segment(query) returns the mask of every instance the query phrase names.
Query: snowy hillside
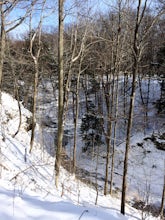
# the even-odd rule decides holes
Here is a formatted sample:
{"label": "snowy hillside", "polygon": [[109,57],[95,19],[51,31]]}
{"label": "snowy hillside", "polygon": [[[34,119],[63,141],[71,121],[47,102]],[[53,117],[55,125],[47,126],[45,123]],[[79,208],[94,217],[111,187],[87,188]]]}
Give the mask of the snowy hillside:
{"label": "snowy hillside", "polygon": [[[54,158],[49,155],[44,149],[43,144],[35,143],[35,144],[31,154],[29,154],[30,132],[28,128],[31,114],[21,105],[22,121],[18,134],[14,135],[17,131],[20,119],[17,101],[7,94],[3,92],[2,97],[1,116],[0,139],[0,211],[0,220],[20,219],[31,220],[35,219],[46,220],[76,220],[80,219],[85,220],[100,220],[135,219],[142,219],[142,213],[129,206],[126,207],[126,216],[122,216],[120,213],[120,200],[109,196],[104,197],[101,191],[99,193],[97,205],[95,207],[96,194],[95,190],[88,187],[66,171],[62,169],[59,189],[57,190],[54,185]],[[37,125],[37,140],[43,139],[40,130],[40,129]],[[157,219],[148,215],[147,215],[146,219]]]}

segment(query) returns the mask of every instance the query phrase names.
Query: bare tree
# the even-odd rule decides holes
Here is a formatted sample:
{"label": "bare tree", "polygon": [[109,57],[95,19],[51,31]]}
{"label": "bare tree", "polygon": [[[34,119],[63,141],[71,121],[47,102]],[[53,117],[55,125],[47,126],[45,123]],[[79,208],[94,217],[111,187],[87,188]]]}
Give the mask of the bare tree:
{"label": "bare tree", "polygon": [[138,71],[139,56],[140,54],[138,42],[139,39],[138,38],[139,28],[146,9],[147,0],[145,2],[143,9],[141,14],[142,1],[140,0],[138,2],[136,18],[136,21],[134,33],[133,48],[134,60],[132,74],[133,77],[132,82],[132,88],[130,97],[130,101],[128,119],[127,129],[126,140],[126,145],[124,162],[123,175],[122,189],[121,208],[121,213],[124,214],[125,214],[125,210],[126,194],[127,184],[126,179],[127,181],[128,165],[128,160],[130,145],[131,130],[132,128],[133,117],[134,103],[135,99],[136,83],[136,78]]}
{"label": "bare tree", "polygon": [[61,158],[62,147],[63,135],[63,122],[64,104],[64,55],[63,57],[64,51],[64,0],[59,0],[58,3],[58,17],[59,21],[58,26],[59,30],[58,35],[58,76],[58,119],[58,130],[57,139],[58,137],[57,144],[56,154],[55,167],[55,172],[56,170],[55,177],[55,184],[58,189],[59,176],[60,172]]}
{"label": "bare tree", "polygon": [[127,184],[128,164],[128,160],[130,147],[131,129],[132,131],[133,115],[134,107],[136,90],[137,80],[137,76],[139,67],[139,63],[141,59],[146,46],[145,41],[147,36],[150,32],[152,27],[159,17],[163,12],[162,8],[158,13],[153,19],[148,27],[144,30],[142,34],[140,34],[140,30],[145,14],[147,7],[148,0],[143,1],[139,0],[138,0],[137,7],[136,15],[135,20],[136,18],[133,36],[132,47],[133,62],[132,69],[132,80],[131,84],[132,86],[131,90],[129,107],[128,120],[127,126],[126,141],[125,152],[124,161],[123,176],[122,187],[121,208],[121,214],[125,214],[126,193],[127,188]]}
{"label": "bare tree", "polygon": [[[79,53],[77,56],[77,60],[76,57],[74,59],[74,61],[72,58],[72,62],[78,61],[78,73],[76,77],[76,89],[75,94],[76,98],[75,103],[75,110],[74,127],[74,135],[73,152],[73,171],[75,174],[76,168],[76,160],[77,142],[77,127],[79,112],[79,97],[80,81],[80,77],[83,72],[84,72],[87,67],[86,66],[83,70],[82,67],[83,61],[86,54],[88,50],[89,45],[86,45],[87,37],[88,30],[90,26],[89,25],[87,20],[85,24],[85,29],[83,33],[83,38],[81,42]],[[75,52],[76,47],[76,41],[74,45],[73,55],[75,56]]]}
{"label": "bare tree", "polygon": [[[36,0],[29,1],[29,2],[27,5],[24,15],[11,21],[7,20],[7,19],[11,13],[22,1],[20,0],[14,0],[10,1],[2,0],[0,3],[0,26],[1,30],[0,35],[0,105],[2,104],[1,101],[2,82],[3,72],[4,63],[6,44],[6,35],[20,25],[26,18],[30,11],[31,2],[35,2]],[[2,134],[3,138],[5,138],[4,135],[3,131]],[[1,122],[1,118],[0,116],[0,120]],[[0,150],[1,152],[1,148]],[[1,125],[2,127],[2,124]]]}
{"label": "bare tree", "polygon": [[[87,36],[87,32],[89,28],[88,21],[85,24],[80,22],[79,14],[77,11],[77,19],[76,24],[71,25],[71,35],[69,51],[66,51],[70,54],[69,58],[65,59],[65,64],[64,61],[64,50],[64,1],[62,2],[59,1],[59,22],[58,53],[58,63],[59,68],[58,73],[59,75],[58,80],[59,84],[58,111],[58,128],[57,141],[56,160],[55,164],[56,176],[56,187],[58,184],[58,179],[61,160],[62,143],[64,130],[64,126],[66,119],[68,108],[68,104],[71,87],[71,80],[73,76],[73,70],[77,62],[78,68],[78,75],[76,76],[77,80],[76,91],[76,114],[74,124],[74,129],[73,164],[73,169],[75,172],[76,162],[76,156],[77,134],[77,126],[79,106],[79,91],[78,93],[79,87],[79,82],[81,73],[83,72],[82,67],[82,63],[85,51],[87,46],[85,47]],[[81,30],[81,24],[82,26],[83,32],[80,40],[79,30]],[[75,2],[74,8],[78,7]],[[65,73],[63,72],[65,68]]]}
{"label": "bare tree", "polygon": [[[34,81],[34,86],[33,101],[32,118],[32,127],[30,144],[30,148],[29,152],[31,153],[33,147],[35,131],[36,121],[36,112],[37,98],[38,86],[39,68],[39,60],[41,49],[41,36],[42,30],[43,14],[44,8],[46,1],[47,0],[43,0],[41,7],[41,9],[40,20],[37,28],[36,31],[33,32],[31,24],[32,24],[32,14],[31,12],[30,19],[30,53],[34,63],[35,74]],[[35,45],[35,41],[37,37],[37,42]]]}
{"label": "bare tree", "polygon": [[1,32],[0,49],[1,47],[0,56],[0,88],[1,90],[1,86],[3,71],[3,67],[5,51],[6,43],[6,34],[10,32],[20,25],[27,17],[31,9],[31,5],[32,5],[38,0],[33,0],[29,1],[25,8],[27,8],[26,9],[23,16],[20,17],[12,20],[13,21],[7,21],[7,17],[15,8],[20,6],[21,3],[25,3],[21,0],[14,0],[10,1],[2,0],[0,6],[0,10],[1,18],[0,16],[1,24]]}

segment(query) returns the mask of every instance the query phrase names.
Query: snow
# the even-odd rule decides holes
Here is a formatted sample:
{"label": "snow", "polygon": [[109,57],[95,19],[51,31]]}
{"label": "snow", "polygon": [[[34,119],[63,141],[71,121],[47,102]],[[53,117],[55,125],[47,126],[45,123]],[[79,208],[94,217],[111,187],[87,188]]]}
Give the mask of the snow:
{"label": "snow", "polygon": [[[35,142],[31,155],[29,154],[30,132],[27,131],[27,119],[31,117],[31,113],[27,110],[26,110],[21,103],[22,121],[20,131],[15,137],[13,136],[18,129],[19,121],[18,103],[9,95],[2,92],[1,120],[0,135],[0,220],[18,220],[22,219],[29,220],[71,220],[75,219],[90,220],[116,220],[141,219],[141,212],[126,204],[126,216],[120,215],[120,200],[117,198],[109,196],[104,196],[102,191],[99,192],[97,205],[95,205],[96,197],[96,191],[92,188],[81,182],[72,175],[62,168],[61,169],[60,183],[58,189],[55,188],[54,181],[54,158],[49,155],[45,150],[42,142]],[[36,127],[37,136],[36,140],[42,139],[40,136],[40,126]],[[148,215],[146,219],[154,220],[155,218],[150,215]]]}
{"label": "snow", "polygon": [[57,220],[61,220],[65,219],[67,220],[78,219],[83,213],[83,218],[89,220],[93,220],[93,219],[97,220],[106,219],[104,220],[113,219],[127,219],[113,211],[109,212],[101,208],[95,208],[79,206],[75,205],[68,201],[64,201],[59,197],[53,198],[55,197],[42,198],[36,194],[37,195],[31,194],[26,194],[20,195],[13,191],[15,190],[8,190],[1,187],[0,194],[1,194],[1,198],[5,202],[1,203],[0,219],[18,219],[36,219],[45,220],[47,219],[52,220],[56,219]]}
{"label": "snow", "polygon": [[[131,144],[129,156],[128,181],[128,185],[127,200],[130,202],[141,201],[145,202],[150,203],[159,207],[160,205],[162,193],[164,177],[164,169],[165,151],[158,150],[154,144],[151,140],[144,140],[148,137],[151,137],[154,132],[164,132],[164,127],[165,119],[160,117],[157,114],[157,110],[153,103],[160,98],[160,86],[158,80],[150,79],[150,85],[148,82],[149,78],[141,81],[142,85],[143,98],[145,102],[147,97],[148,85],[150,86],[149,100],[147,112],[148,116],[148,120],[146,123],[144,108],[142,107],[140,94],[139,91],[140,90],[139,86],[137,87],[136,98],[135,102],[133,130],[131,140]],[[91,174],[90,178],[95,183],[95,172],[97,168],[97,175],[99,178],[98,183],[103,189],[104,185],[106,156],[106,148],[105,144],[101,145],[103,146],[95,147],[94,153],[87,153],[89,152],[82,153],[82,145],[83,147],[82,135],[80,135],[80,130],[81,118],[78,123],[77,142],[77,165],[82,168],[86,170]],[[120,191],[122,184],[123,165],[125,149],[125,129],[119,121],[118,126],[118,132],[122,134],[117,134],[117,138],[115,150],[115,164],[113,184],[113,190],[117,190],[120,197]],[[73,138],[71,136],[66,149],[68,155],[72,158]],[[72,129],[73,123],[71,120],[68,124],[68,128]],[[159,143],[164,141],[159,139]],[[138,147],[138,143],[143,145]],[[119,105],[123,105],[121,103],[119,101]],[[121,83],[123,82],[121,77]],[[80,119],[82,116],[80,113]],[[110,166],[109,172],[111,168]]]}

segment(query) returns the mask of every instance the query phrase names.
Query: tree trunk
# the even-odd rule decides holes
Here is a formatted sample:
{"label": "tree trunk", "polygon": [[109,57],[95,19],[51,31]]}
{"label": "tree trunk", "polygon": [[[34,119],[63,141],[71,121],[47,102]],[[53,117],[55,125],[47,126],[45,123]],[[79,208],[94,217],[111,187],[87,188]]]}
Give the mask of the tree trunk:
{"label": "tree trunk", "polygon": [[108,193],[108,185],[109,173],[110,157],[111,143],[112,127],[112,121],[111,116],[112,116],[113,96],[111,99],[110,95],[111,91],[113,94],[113,88],[110,87],[111,77],[108,81],[108,78],[107,81],[104,87],[104,94],[106,102],[107,114],[107,121],[106,138],[106,144],[107,148],[106,157],[106,165],[105,174],[104,191],[104,195],[107,195]]}
{"label": "tree trunk", "polygon": [[79,66],[79,70],[77,78],[76,91],[76,112],[74,122],[74,139],[73,154],[73,171],[75,174],[76,170],[76,159],[77,143],[77,125],[78,121],[79,109],[79,92],[80,78],[81,72],[82,56],[80,62]]}
{"label": "tree trunk", "polygon": [[164,182],[162,196],[161,204],[160,211],[160,216],[161,220],[165,219],[164,218],[164,208],[165,194],[165,160],[164,162]]}
{"label": "tree trunk", "polygon": [[[1,51],[0,52],[0,107],[2,103],[2,92],[1,94],[2,90],[2,83],[3,69],[4,61],[5,51],[6,43],[6,39],[5,24],[4,25],[5,21],[5,17],[3,9],[3,2],[0,6],[1,20],[1,32],[0,47]],[[2,118],[1,120],[2,115],[1,117],[0,115],[1,132],[2,132],[3,139],[5,140],[5,135],[2,128],[3,128],[1,122]],[[0,148],[0,155],[1,153],[1,146]]]}
{"label": "tree trunk", "polygon": [[64,27],[64,16],[63,14],[64,0],[60,0],[58,1],[59,13],[59,23],[58,42],[58,79],[59,83],[58,88],[58,130],[57,139],[58,137],[57,144],[56,154],[55,169],[56,173],[55,174],[55,184],[58,189],[59,182],[59,178],[61,161],[62,142],[63,140],[63,121],[64,103],[64,85],[63,87],[64,74],[63,63],[64,63],[63,59],[64,41],[63,43]]}
{"label": "tree trunk", "polygon": [[34,60],[35,70],[34,88],[33,101],[32,117],[32,129],[31,133],[30,148],[29,153],[31,153],[33,147],[34,139],[35,132],[36,122],[36,109],[37,101],[38,85],[38,78],[39,72],[38,63],[38,59],[35,58]]}
{"label": "tree trunk", "polygon": [[126,144],[125,151],[124,164],[123,173],[122,188],[121,207],[121,212],[124,216],[125,212],[126,194],[127,187],[127,183],[128,165],[128,159],[130,147],[130,142],[131,132],[133,120],[134,104],[135,100],[136,86],[136,80],[138,69],[139,56],[138,41],[138,37],[139,27],[144,14],[144,12],[146,5],[144,7],[142,13],[140,17],[141,0],[139,0],[138,3],[136,19],[136,23],[134,32],[133,51],[133,55],[134,59],[133,66],[132,74],[133,76],[132,83],[132,87],[131,91],[129,109],[128,120],[126,138]]}
{"label": "tree trunk", "polygon": [[113,181],[114,168],[115,162],[115,154],[116,140],[117,126],[118,110],[118,85],[119,83],[118,76],[117,74],[117,78],[116,87],[115,85],[116,89],[114,90],[115,96],[115,100],[114,109],[115,107],[114,112],[115,112],[114,115],[114,121],[115,119],[114,123],[113,132],[113,137],[112,152],[111,168],[110,184],[110,195],[112,195]]}
{"label": "tree trunk", "polygon": [[[4,25],[5,19],[3,9],[3,4],[0,5],[1,21],[1,32],[0,47],[1,48],[0,55],[0,91],[2,90],[1,86],[2,82],[3,69],[4,59],[5,49],[6,43],[5,34],[6,36],[5,32],[5,28]],[[1,99],[0,97],[0,101],[1,103]]]}
{"label": "tree trunk", "polygon": [[[41,12],[40,19],[36,32],[32,35],[32,26],[31,28],[32,22],[32,18],[30,15],[30,51],[32,59],[33,59],[35,71],[34,86],[33,101],[32,118],[32,129],[31,133],[30,148],[29,153],[31,153],[33,146],[35,133],[36,121],[36,111],[37,103],[38,87],[39,69],[39,60],[41,49],[41,37],[42,27],[43,15],[44,7],[46,0],[43,0],[42,4],[42,8]],[[38,48],[32,48],[35,47],[34,42],[37,36],[38,33],[38,46],[35,46]]]}
{"label": "tree trunk", "polygon": [[128,164],[128,158],[130,146],[130,141],[131,133],[133,118],[134,103],[135,99],[136,81],[136,77],[137,69],[136,71],[137,65],[135,62],[134,70],[135,72],[133,73],[132,88],[130,100],[129,110],[128,121],[127,129],[126,140],[125,158],[124,159],[123,177],[122,188],[121,208],[121,213],[124,214],[125,214],[125,208],[126,196],[127,182]]}

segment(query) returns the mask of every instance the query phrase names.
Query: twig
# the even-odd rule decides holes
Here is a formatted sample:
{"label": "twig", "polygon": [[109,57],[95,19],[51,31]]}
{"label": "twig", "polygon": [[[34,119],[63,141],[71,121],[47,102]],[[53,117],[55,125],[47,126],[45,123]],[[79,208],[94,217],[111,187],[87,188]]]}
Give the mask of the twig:
{"label": "twig", "polygon": [[10,181],[14,180],[15,179],[22,173],[23,173],[29,169],[30,169],[34,166],[32,165],[26,168],[27,169],[22,170],[15,175],[15,176],[10,179]]}
{"label": "twig", "polygon": [[90,212],[88,210],[84,210],[80,216],[78,220],[80,220],[84,214],[85,213]]}

